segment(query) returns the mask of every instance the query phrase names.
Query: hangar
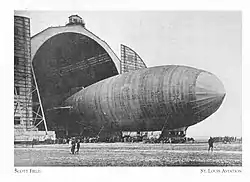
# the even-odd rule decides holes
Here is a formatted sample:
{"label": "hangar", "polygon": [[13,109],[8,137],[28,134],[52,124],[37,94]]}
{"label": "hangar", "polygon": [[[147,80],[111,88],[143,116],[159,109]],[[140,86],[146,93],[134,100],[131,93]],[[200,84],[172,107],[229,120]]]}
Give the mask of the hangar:
{"label": "hangar", "polygon": [[[49,130],[56,131],[57,136],[63,136],[68,134],[73,131],[79,133],[79,125],[75,122],[69,123],[70,118],[75,120],[74,116],[69,115],[70,108],[62,107],[64,100],[81,89],[99,81],[122,73],[141,68],[146,66],[142,60],[133,50],[126,46],[121,45],[122,55],[122,63],[106,42],[87,29],[84,21],[79,15],[70,15],[68,23],[64,26],[49,27],[31,37],[30,36],[30,21],[28,17],[15,16],[15,30],[20,28],[19,32],[15,31],[15,92],[14,90],[15,100],[15,132],[15,136],[21,136],[26,135],[22,131],[28,132],[30,136],[27,140],[31,140],[31,136],[34,135],[34,130],[38,133],[38,129],[47,133]],[[29,75],[22,87],[27,89],[22,89],[21,96],[19,92],[20,88],[19,84],[22,83],[18,80],[25,75]],[[23,109],[19,112],[18,105],[25,105],[26,111],[21,118],[20,113],[23,113]],[[25,66],[20,68],[20,65],[16,65],[18,61]],[[20,55],[20,49],[25,50]],[[21,58],[26,55],[26,59]],[[19,100],[22,96],[23,100]]]}
{"label": "hangar", "polygon": [[[65,133],[65,127],[68,135],[68,129],[72,131],[80,127],[78,124],[68,126],[68,117],[63,114],[68,112],[68,108],[61,107],[65,99],[81,89],[106,78],[119,74],[120,66],[120,60],[111,49],[107,43],[91,32],[86,27],[85,23],[82,18],[77,15],[73,15],[69,17],[69,22],[64,26],[50,27],[31,37],[31,61],[32,61],[39,91],[46,121],[51,129],[57,132],[58,135]],[[38,96],[33,95],[33,101]]]}

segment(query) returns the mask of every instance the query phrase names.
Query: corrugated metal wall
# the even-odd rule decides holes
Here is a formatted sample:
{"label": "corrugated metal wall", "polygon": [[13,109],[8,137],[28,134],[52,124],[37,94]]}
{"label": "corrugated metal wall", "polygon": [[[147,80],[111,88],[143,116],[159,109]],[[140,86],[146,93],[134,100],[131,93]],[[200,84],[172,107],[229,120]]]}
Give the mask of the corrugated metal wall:
{"label": "corrugated metal wall", "polygon": [[30,48],[31,50],[30,35],[30,22],[29,18],[17,16],[14,16],[14,108],[15,124],[15,128],[25,129],[31,126],[33,121],[32,116],[33,118],[32,111],[32,95],[30,94],[32,85],[31,82],[32,77],[31,68],[31,55]]}
{"label": "corrugated metal wall", "polygon": [[140,69],[145,68],[147,68],[146,64],[144,62],[141,58],[135,51],[128,47],[122,44],[121,45],[121,55],[120,68],[120,72],[121,74],[124,73]]}

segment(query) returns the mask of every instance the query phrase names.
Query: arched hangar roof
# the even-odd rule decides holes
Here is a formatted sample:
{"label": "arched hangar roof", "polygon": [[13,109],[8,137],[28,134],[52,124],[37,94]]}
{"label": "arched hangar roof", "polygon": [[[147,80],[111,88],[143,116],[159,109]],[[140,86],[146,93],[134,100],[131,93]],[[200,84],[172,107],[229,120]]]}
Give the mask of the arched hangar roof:
{"label": "arched hangar roof", "polygon": [[80,25],[76,25],[72,26],[66,26],[50,27],[37,34],[32,37],[31,38],[31,59],[32,61],[36,53],[43,44],[48,40],[54,36],[64,33],[76,33],[81,34],[90,38],[96,42],[101,46],[102,46],[107,53],[108,53],[115,65],[118,72],[120,71],[120,61],[119,59],[106,42],[102,40],[91,32],[82,26]]}
{"label": "arched hangar roof", "polygon": [[86,87],[99,81],[119,74],[120,61],[118,58],[108,45],[108,44],[82,26],[83,25],[67,25],[69,26],[50,27],[35,35],[31,39],[31,57],[42,102],[45,108],[50,109],[50,108],[60,106],[65,99],[83,87]]}

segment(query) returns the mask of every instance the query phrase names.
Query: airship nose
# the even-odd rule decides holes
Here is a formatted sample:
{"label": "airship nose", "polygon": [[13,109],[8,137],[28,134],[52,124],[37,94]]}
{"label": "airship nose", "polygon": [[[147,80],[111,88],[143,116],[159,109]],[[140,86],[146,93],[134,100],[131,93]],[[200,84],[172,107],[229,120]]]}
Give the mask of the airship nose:
{"label": "airship nose", "polygon": [[201,72],[198,76],[196,80],[196,91],[195,89],[196,96],[204,98],[204,96],[207,97],[211,97],[211,96],[215,97],[222,98],[225,96],[225,90],[223,85],[221,81],[214,75],[210,73],[206,72]]}
{"label": "airship nose", "polygon": [[208,72],[201,72],[198,76],[196,80],[195,91],[195,97],[196,95],[194,110],[194,114],[196,122],[198,122],[204,119],[212,114],[219,108],[223,101],[226,93],[223,85],[221,81],[214,75]]}

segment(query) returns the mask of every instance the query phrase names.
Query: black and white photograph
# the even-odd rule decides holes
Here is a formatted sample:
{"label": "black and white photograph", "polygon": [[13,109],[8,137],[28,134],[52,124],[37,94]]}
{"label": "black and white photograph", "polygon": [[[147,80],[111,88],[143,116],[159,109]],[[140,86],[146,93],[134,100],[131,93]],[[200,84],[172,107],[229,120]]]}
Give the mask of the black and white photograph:
{"label": "black and white photograph", "polygon": [[241,76],[242,72],[242,15],[241,11],[58,11],[14,10],[14,17],[14,163],[15,167],[73,166],[96,167],[132,167],[219,166],[242,167],[242,80]]}

